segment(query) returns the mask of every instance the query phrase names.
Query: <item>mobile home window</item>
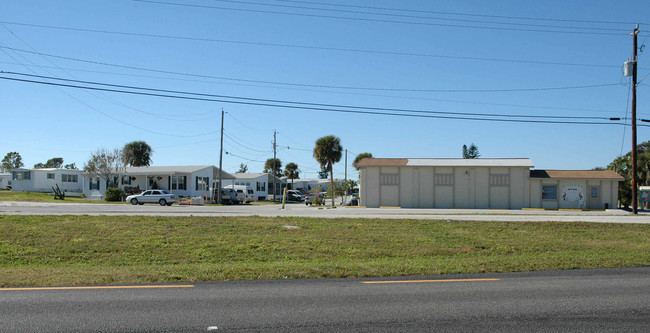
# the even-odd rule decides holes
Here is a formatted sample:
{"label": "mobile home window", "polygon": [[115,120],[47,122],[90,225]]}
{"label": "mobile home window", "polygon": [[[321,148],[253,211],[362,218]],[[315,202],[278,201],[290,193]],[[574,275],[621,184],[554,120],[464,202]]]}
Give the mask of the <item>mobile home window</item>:
{"label": "mobile home window", "polygon": [[171,189],[174,190],[187,190],[186,181],[186,177],[188,176],[172,176],[171,179]]}
{"label": "mobile home window", "polygon": [[31,178],[31,173],[28,171],[24,171],[22,172],[13,172],[13,180],[30,180]]}
{"label": "mobile home window", "polygon": [[591,198],[598,198],[598,187],[591,187]]}
{"label": "mobile home window", "polygon": [[131,176],[123,176],[122,179],[122,184],[125,185],[131,185]]}
{"label": "mobile home window", "polygon": [[78,175],[66,174],[62,174],[62,182],[74,182],[74,183],[78,182]]}
{"label": "mobile home window", "polygon": [[266,189],[265,183],[263,182],[256,182],[256,187],[257,191],[265,191]]}
{"label": "mobile home window", "polygon": [[542,200],[557,200],[557,186],[542,186]]}
{"label": "mobile home window", "polygon": [[196,190],[199,191],[203,191],[207,190],[207,186],[209,183],[209,177],[198,177],[197,175],[196,180]]}
{"label": "mobile home window", "polygon": [[100,188],[100,182],[99,178],[93,179],[94,178],[90,178],[89,185],[89,189],[92,190],[99,190]]}
{"label": "mobile home window", "polygon": [[47,173],[47,179],[55,179],[55,174],[53,173]]}

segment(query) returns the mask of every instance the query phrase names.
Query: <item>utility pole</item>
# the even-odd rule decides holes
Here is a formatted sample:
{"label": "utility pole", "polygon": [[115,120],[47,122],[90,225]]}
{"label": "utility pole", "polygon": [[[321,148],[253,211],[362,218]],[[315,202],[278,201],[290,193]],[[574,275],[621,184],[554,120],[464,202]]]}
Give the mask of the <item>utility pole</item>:
{"label": "utility pole", "polygon": [[636,96],[637,74],[637,36],[639,32],[639,26],[637,23],[636,27],[631,35],[633,38],[633,56],[632,60],[633,64],[632,83],[632,93],[631,106],[632,128],[631,130],[632,134],[632,200],[633,214],[638,214],[638,204],[637,185],[638,181],[637,172],[637,144],[636,121]]}
{"label": "utility pole", "polygon": [[276,136],[277,132],[278,131],[274,130],[273,149],[273,159],[272,166],[273,186],[273,200],[275,203],[276,191],[276,142]]}
{"label": "utility pole", "polygon": [[219,170],[219,179],[217,191],[217,203],[220,203],[222,198],[221,198],[222,176],[222,164],[223,148],[224,118],[224,111],[222,107],[221,118],[221,130],[220,149]]}
{"label": "utility pole", "polygon": [[349,190],[347,187],[347,155],[348,151],[349,150],[345,149],[345,174],[344,179],[345,183],[344,184],[345,186],[344,201],[347,202],[347,195]]}

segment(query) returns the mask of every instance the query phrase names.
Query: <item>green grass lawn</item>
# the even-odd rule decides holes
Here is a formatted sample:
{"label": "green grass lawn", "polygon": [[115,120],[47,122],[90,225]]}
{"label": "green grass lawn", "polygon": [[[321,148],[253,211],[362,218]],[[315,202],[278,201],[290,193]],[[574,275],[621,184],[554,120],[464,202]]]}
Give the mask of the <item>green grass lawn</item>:
{"label": "green grass lawn", "polygon": [[116,284],[253,279],[359,277],[520,271],[640,266],[650,265],[650,225],[582,223],[540,223],[448,222],[440,221],[242,217],[47,216],[6,216],[0,216],[0,286]]}
{"label": "green grass lawn", "polygon": [[54,202],[61,203],[59,202],[78,203],[108,203],[103,200],[84,200],[80,197],[76,197],[66,196],[64,200],[55,200],[52,194],[37,192],[26,192],[12,191],[2,190],[0,193],[0,201],[13,201],[36,202]]}

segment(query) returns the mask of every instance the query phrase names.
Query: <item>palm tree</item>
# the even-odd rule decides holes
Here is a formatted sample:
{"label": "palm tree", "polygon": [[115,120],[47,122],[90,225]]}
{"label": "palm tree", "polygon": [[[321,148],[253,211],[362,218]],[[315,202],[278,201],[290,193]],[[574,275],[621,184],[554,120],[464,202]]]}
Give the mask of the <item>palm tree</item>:
{"label": "palm tree", "polygon": [[300,177],[299,176],[300,170],[299,171],[298,166],[296,163],[290,162],[285,165],[284,175],[291,179],[291,187],[293,190],[293,180]]}
{"label": "palm tree", "polygon": [[152,148],[144,141],[132,141],[134,142],[127,143],[122,150],[122,160],[124,165],[128,166],[139,167],[150,166],[152,161],[151,156],[153,152]]}
{"label": "palm tree", "polygon": [[335,189],[333,175],[333,164],[339,162],[342,156],[343,148],[340,143],[340,138],[331,135],[320,138],[316,141],[313,153],[314,158],[319,162],[321,169],[325,169],[330,173],[331,187],[332,206],[334,206],[334,197]]}
{"label": "palm tree", "polygon": [[366,152],[362,153],[361,153],[356,156],[352,164],[354,168],[358,171],[359,169],[359,167],[357,166],[360,161],[365,158],[371,158],[374,156],[370,153]]}
{"label": "palm tree", "polygon": [[282,163],[280,159],[276,158],[270,158],[268,159],[267,159],[264,166],[263,173],[270,173],[277,177],[281,177],[282,175]]}

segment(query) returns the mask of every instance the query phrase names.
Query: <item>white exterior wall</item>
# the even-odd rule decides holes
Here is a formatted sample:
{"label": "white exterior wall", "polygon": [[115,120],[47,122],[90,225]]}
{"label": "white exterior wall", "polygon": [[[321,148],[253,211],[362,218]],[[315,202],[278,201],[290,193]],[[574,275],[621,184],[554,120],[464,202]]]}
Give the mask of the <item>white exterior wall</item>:
{"label": "white exterior wall", "polygon": [[[52,187],[56,187],[57,184],[61,190],[65,192],[82,192],[82,186],[83,182],[82,177],[82,171],[78,170],[62,169],[25,169],[17,172],[30,172],[30,179],[26,180],[12,180],[12,191],[48,192],[47,193],[53,192]],[[62,182],[62,174],[71,175],[77,175],[77,182]],[[48,174],[53,174],[55,178],[51,179],[47,178]]]}
{"label": "white exterior wall", "polygon": [[10,173],[4,173],[0,174],[0,190],[6,190],[11,183],[12,178],[12,174]]}
{"label": "white exterior wall", "polygon": [[[200,196],[205,195],[208,197],[212,197],[211,189],[213,182],[213,171],[212,167],[208,167],[189,173],[181,173],[177,172],[171,173],[159,173],[153,172],[150,174],[140,174],[142,173],[132,174],[124,173],[119,176],[119,188],[124,189],[124,186],[139,187],[142,191],[153,188],[149,184],[149,177],[153,177],[157,185],[158,189],[166,190],[180,196]],[[106,179],[101,179],[99,183],[99,190],[90,190],[90,176],[84,173],[82,182],[83,186],[83,193],[89,196],[95,194],[105,195],[106,187]],[[181,177],[186,176],[186,190],[171,189],[170,177]],[[207,190],[198,190],[196,186],[196,177],[208,177]],[[125,184],[121,181],[123,176],[130,176],[131,180],[130,184]]]}
{"label": "white exterior wall", "polygon": [[[260,176],[253,178],[238,178],[230,180],[224,180],[224,186],[235,185],[235,183],[248,183],[251,188],[253,189],[254,193],[255,200],[262,201],[267,200],[268,196],[269,187],[268,178],[269,178],[268,174],[261,174]],[[264,190],[257,191],[257,183],[264,183]],[[237,177],[237,174],[234,175]]]}

